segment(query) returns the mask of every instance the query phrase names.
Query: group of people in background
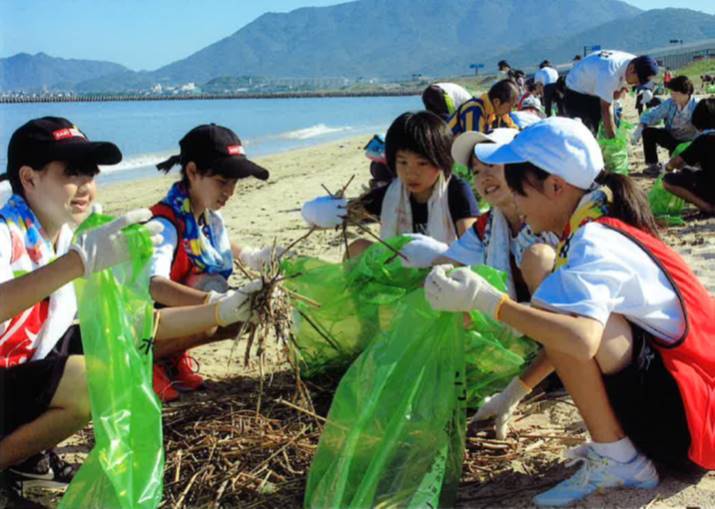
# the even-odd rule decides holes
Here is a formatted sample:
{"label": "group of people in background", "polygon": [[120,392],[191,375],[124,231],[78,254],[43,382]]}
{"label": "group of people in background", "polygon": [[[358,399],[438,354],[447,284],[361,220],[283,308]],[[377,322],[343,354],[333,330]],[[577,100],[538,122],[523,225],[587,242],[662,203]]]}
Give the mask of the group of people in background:
{"label": "group of people in background", "polygon": [[[386,167],[383,183],[357,199],[379,222],[380,238],[409,235],[401,262],[410,267],[433,267],[424,284],[426,298],[435,309],[451,312],[477,311],[508,325],[543,346],[537,358],[500,393],[485,401],[474,420],[496,417],[496,436],[504,437],[517,404],[551,373],[556,372],[584,420],[592,440],[568,452],[584,465],[574,475],[534,498],[536,505],[569,505],[603,487],[653,488],[660,482],[654,462],[685,470],[715,469],[715,427],[712,422],[715,388],[715,302],[682,259],[663,242],[643,192],[628,177],[607,173],[596,135],[600,128],[606,138],[616,135],[614,104],[631,87],[644,87],[660,73],[655,59],[617,51],[598,51],[578,61],[565,78],[545,59],[531,79],[500,61],[505,76],[477,97],[455,83],[434,83],[422,95],[427,111],[402,113],[384,136],[384,154],[374,158]],[[220,212],[233,195],[239,178],[269,179],[269,171],[248,159],[242,141],[230,129],[212,124],[199,125],[179,140],[180,152],[156,166],[165,173],[179,166],[180,176],[161,201],[73,238],[72,229],[90,214],[95,203],[97,166],[119,163],[122,152],[111,142],[91,142],[79,128],[64,118],[43,117],[19,127],[10,140],[6,175],[14,194],[0,210],[0,398],[0,466],[2,495],[17,505],[30,503],[17,490],[17,484],[46,474],[57,482],[66,482],[73,473],[57,455],[45,452],[86,424],[90,416],[83,356],[72,281],[129,259],[125,227],[143,222],[154,244],[149,291],[156,305],[154,389],[162,400],[171,401],[203,384],[187,351],[192,347],[234,336],[241,323],[251,319],[249,297],[262,288],[259,280],[232,291],[227,284],[236,259],[260,272],[275,250],[241,245],[230,238]],[[642,135],[647,164],[656,165],[658,144],[672,152],[680,142],[693,143],[665,165],[667,189],[710,212],[715,204],[715,98],[695,100],[691,81],[678,75],[668,84],[672,97],[643,112],[633,141]],[[343,224],[349,200],[321,195],[303,204],[302,216],[311,227],[332,228]],[[500,292],[467,267],[484,263],[507,273],[507,292]],[[359,257],[370,245],[360,238],[347,247],[346,258]],[[454,173],[457,166],[466,167],[469,180]],[[475,193],[490,209],[481,213]]]}

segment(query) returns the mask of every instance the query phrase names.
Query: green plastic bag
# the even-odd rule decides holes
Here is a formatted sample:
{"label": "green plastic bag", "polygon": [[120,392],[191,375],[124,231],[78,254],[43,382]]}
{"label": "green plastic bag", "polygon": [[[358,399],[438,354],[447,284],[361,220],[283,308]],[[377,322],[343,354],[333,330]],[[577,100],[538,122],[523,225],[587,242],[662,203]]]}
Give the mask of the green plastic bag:
{"label": "green plastic bag", "polygon": [[426,303],[423,289],[417,289],[404,298],[391,330],[379,341],[372,342],[348,370],[337,389],[309,474],[304,502],[306,508],[427,507],[452,506],[456,497],[464,451],[465,416],[464,393],[463,327],[461,314],[436,312]]}
{"label": "green plastic bag", "polygon": [[[663,177],[661,176],[655,182],[648,195],[649,204],[654,215],[659,222],[668,226],[679,226],[685,224],[682,214],[686,204],[683,199],[667,191],[663,185]],[[672,153],[672,157],[679,156],[686,149],[690,146],[691,142],[683,142],[678,145]]]}
{"label": "green plastic bag", "polygon": [[[537,343],[524,337],[514,335],[509,328],[500,322],[492,320],[477,312],[471,312],[470,317],[471,324],[465,332],[465,358],[466,400],[467,408],[475,409],[481,405],[484,398],[502,390],[514,376],[518,375],[536,354],[539,348]],[[472,268],[499,290],[506,291],[506,274],[491,267],[482,265]]]}
{"label": "green plastic bag", "polygon": [[622,121],[616,131],[615,137],[611,139],[605,138],[602,122],[599,127],[597,139],[602,151],[606,169],[611,172],[625,175],[629,175],[629,160],[628,155],[629,133],[633,126],[625,121]]}
{"label": "green plastic bag", "polygon": [[685,206],[685,201],[681,198],[667,191],[663,185],[663,178],[661,175],[655,182],[648,195],[648,199],[652,212],[658,221],[669,226],[676,226],[686,224],[682,217],[682,212]]}
{"label": "green plastic bag", "polygon": [[706,93],[711,94],[715,94],[715,85],[708,85],[710,86],[706,87]]}
{"label": "green plastic bag", "polygon": [[[396,309],[402,299],[411,291],[421,286],[428,270],[404,268],[392,250],[376,242],[359,257],[343,263],[332,263],[313,258],[300,257],[287,259],[283,262],[282,270],[286,277],[285,284],[287,288],[320,304],[319,309],[299,299],[294,299],[294,343],[291,349],[299,364],[303,376],[309,378],[325,373],[338,372],[342,373],[373,339],[389,328]],[[411,240],[407,237],[396,237],[386,242],[398,250]]]}
{"label": "green plastic bag", "polygon": [[[465,331],[462,313],[438,313],[425,301],[423,289],[419,288],[403,298],[390,330],[368,345],[342,379],[334,397],[326,425],[310,469],[304,505],[309,508],[338,507],[448,507],[454,505],[464,451],[465,411],[471,397],[475,407],[488,395],[503,389],[524,364],[525,358],[536,350],[536,346],[526,339],[513,337],[504,326],[476,312],[471,313],[471,325]],[[506,275],[486,265],[471,268],[499,289],[505,289]],[[465,357],[472,355],[473,365],[465,365]]]}
{"label": "green plastic bag", "polygon": [[466,166],[458,163],[454,163],[452,169],[452,173],[456,175],[466,182],[472,187],[474,183],[474,177],[470,169]]}
{"label": "green plastic bag", "polygon": [[[152,253],[152,244],[144,227],[134,226],[126,229],[132,255],[131,261],[75,282],[87,377],[96,444],[72,481],[60,503],[61,509],[148,509],[157,507],[162,499],[164,455],[162,440],[161,405],[152,388],[152,374],[153,304],[148,292],[148,273],[144,269]],[[93,214],[78,229],[77,234],[110,221],[110,217]]]}

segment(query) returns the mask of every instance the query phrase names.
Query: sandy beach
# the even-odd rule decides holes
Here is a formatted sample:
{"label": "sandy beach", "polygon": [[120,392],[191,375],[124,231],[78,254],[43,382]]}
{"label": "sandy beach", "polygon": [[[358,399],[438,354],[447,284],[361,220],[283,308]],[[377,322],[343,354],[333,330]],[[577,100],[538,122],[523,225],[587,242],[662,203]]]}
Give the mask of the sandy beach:
{"label": "sandy beach", "polygon": [[[369,137],[363,136],[257,159],[259,163],[270,170],[271,176],[267,182],[252,180],[240,182],[235,195],[223,211],[232,238],[241,244],[256,246],[270,245],[274,241],[284,245],[308,231],[300,216],[300,206],[306,200],[325,193],[321,185],[336,191],[354,174],[355,179],[347,191],[349,196],[357,196],[369,180],[368,162],[363,153],[363,146]],[[539,435],[534,439],[520,438],[510,472],[497,474],[490,482],[475,482],[478,473],[465,470],[460,491],[459,507],[479,507],[494,506],[529,507],[532,496],[562,478],[568,472],[559,454],[585,437],[582,424],[570,399],[565,397],[542,399],[520,407],[521,415],[515,427],[518,435]],[[625,490],[590,497],[581,507],[715,507],[715,473],[708,474],[694,485],[666,472],[656,489],[643,491]],[[688,220],[686,225],[664,231],[664,238],[683,255],[711,293],[715,293],[715,218]],[[177,174],[161,177],[112,185],[99,189],[98,197],[107,213],[115,214],[134,208],[153,204],[163,196]],[[195,349],[193,353],[200,363],[202,374],[212,380],[256,373],[236,361],[227,363],[234,342],[225,341]],[[316,232],[296,249],[299,253],[338,261],[342,255],[342,239],[335,231]],[[639,183],[647,189],[653,180],[638,174],[644,165],[641,146],[632,149],[632,170]],[[624,112],[632,123],[635,119],[635,111],[630,96]],[[211,388],[191,398],[211,399]],[[480,454],[472,447],[468,447],[468,454]],[[191,400],[184,396],[181,405]]]}

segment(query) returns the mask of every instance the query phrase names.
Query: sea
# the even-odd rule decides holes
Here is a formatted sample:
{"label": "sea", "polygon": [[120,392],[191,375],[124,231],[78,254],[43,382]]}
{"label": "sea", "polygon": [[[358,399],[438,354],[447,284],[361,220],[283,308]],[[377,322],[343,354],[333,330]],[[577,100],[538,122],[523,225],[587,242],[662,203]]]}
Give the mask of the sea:
{"label": "sea", "polygon": [[[265,156],[345,138],[364,135],[366,144],[374,133],[384,133],[394,118],[404,112],[422,109],[422,104],[419,96],[361,97],[149,101],[0,104],[0,173],[4,173],[7,161],[7,147],[13,131],[28,120],[43,116],[59,116],[71,119],[91,140],[115,142],[122,151],[124,159],[119,164],[101,169],[97,185],[131,181],[156,176],[157,172],[154,165],[179,151],[178,142],[185,133],[199,124],[214,123],[231,128],[240,137],[249,157]],[[0,198],[4,202],[10,191],[6,181],[0,184]]]}

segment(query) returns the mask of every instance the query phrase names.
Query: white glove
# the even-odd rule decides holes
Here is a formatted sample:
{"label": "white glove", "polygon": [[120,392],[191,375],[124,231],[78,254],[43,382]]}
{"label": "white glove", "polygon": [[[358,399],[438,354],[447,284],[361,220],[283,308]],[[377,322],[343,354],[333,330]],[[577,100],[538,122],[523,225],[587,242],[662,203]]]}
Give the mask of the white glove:
{"label": "white glove", "polygon": [[[150,209],[136,209],[101,227],[83,233],[70,245],[69,249],[76,252],[80,256],[84,269],[84,277],[128,260],[130,255],[126,238],[121,232],[122,228],[138,223],[148,221],[152,216]],[[144,226],[150,231],[152,245],[157,246],[164,240],[160,233],[164,228],[159,222],[152,222]]]}
{"label": "white glove", "polygon": [[[466,267],[452,270],[451,265],[438,265],[433,268],[425,281],[425,297],[434,309],[455,312],[465,312],[477,310],[494,319],[501,304],[509,298],[506,294],[496,289],[483,278]],[[448,275],[447,270],[452,271]]]}
{"label": "white glove", "polygon": [[642,135],[643,128],[643,124],[639,124],[633,132],[630,139],[632,145],[637,145]]}
{"label": "white glove", "polygon": [[513,414],[521,400],[532,391],[517,377],[513,378],[507,387],[501,392],[492,396],[485,398],[485,402],[475,415],[471,418],[470,423],[490,418],[495,416],[495,427],[497,439],[502,440],[506,438],[508,427],[508,422],[512,419]]}
{"label": "white glove", "polygon": [[207,296],[205,304],[214,304],[218,302],[224,298],[228,297],[234,294],[236,292],[233,290],[229,290],[225,292],[219,292],[212,290],[207,291]]}
{"label": "white glove", "polygon": [[218,299],[216,303],[216,323],[221,326],[226,326],[236,322],[245,322],[250,320],[251,316],[251,302],[252,296],[263,288],[262,280],[258,279],[252,281],[235,291],[229,291],[223,297]]}
{"label": "white glove", "polygon": [[435,259],[444,254],[450,247],[446,244],[426,235],[418,234],[406,234],[413,239],[401,249],[401,253],[406,256],[407,259],[400,257],[401,262],[404,267],[417,268],[423,268],[430,267]]}
{"label": "white glove", "polygon": [[338,226],[343,223],[343,218],[346,214],[347,200],[340,198],[335,198],[328,196],[321,196],[303,204],[302,211],[302,215],[304,219],[309,225],[324,228],[330,228]]}
{"label": "white glove", "polygon": [[[256,248],[252,247],[241,247],[239,261],[254,271],[261,271],[271,260],[273,249],[273,247]],[[285,254],[285,248],[276,245],[275,250],[276,257]]]}

